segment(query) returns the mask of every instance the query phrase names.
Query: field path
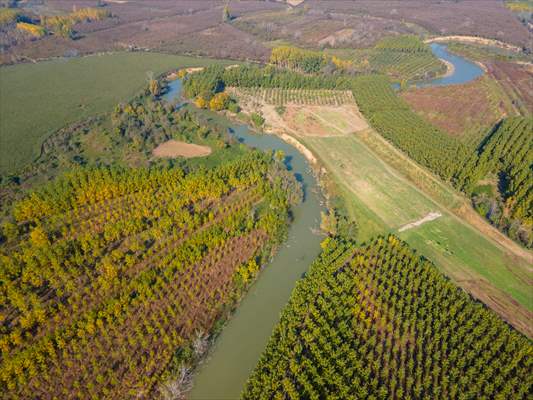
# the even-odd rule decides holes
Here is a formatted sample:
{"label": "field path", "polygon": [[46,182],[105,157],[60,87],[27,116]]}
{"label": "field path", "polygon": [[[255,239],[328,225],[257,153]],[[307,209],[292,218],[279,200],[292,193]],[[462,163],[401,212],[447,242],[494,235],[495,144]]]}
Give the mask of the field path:
{"label": "field path", "polygon": [[408,230],[421,225],[427,222],[432,221],[442,216],[443,215],[439,212],[431,212],[424,217],[414,222],[405,225],[401,227],[398,231],[401,232]]}

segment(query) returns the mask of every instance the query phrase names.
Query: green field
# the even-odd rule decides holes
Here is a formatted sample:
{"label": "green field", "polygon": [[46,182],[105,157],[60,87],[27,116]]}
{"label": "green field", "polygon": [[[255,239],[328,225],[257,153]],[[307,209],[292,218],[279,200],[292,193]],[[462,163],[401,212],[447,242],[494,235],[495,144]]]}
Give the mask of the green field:
{"label": "green field", "polygon": [[[483,284],[485,293],[488,285],[491,289],[490,295],[497,297],[499,302],[510,307],[513,299],[531,312],[533,308],[528,281],[532,278],[527,260],[510,257],[502,247],[481,235],[477,230],[463,222],[449,211],[449,207],[457,205],[458,200],[451,190],[442,185],[429,186],[430,178],[420,179],[422,186],[429,196],[411,182],[409,174],[419,167],[407,159],[396,158],[392,164],[386,163],[360,138],[363,134],[357,133],[348,136],[324,137],[306,137],[301,139],[320,159],[341,187],[340,191],[349,205],[349,210],[357,222],[360,232],[360,240],[365,241],[379,233],[394,232],[435,263],[449,276],[461,285],[462,280],[470,282],[468,286],[474,295],[482,295],[470,287],[472,282]],[[441,212],[441,217],[397,234],[401,226],[421,219],[430,212]],[[375,136],[372,140],[364,139],[376,146],[378,140]]]}
{"label": "green field", "polygon": [[215,63],[233,64],[235,62],[213,60],[179,56],[139,52],[137,53],[120,53],[69,59],[64,59],[5,67],[0,68],[0,173],[6,173],[15,171],[39,155],[42,142],[49,135],[65,125],[90,116],[108,111],[119,102],[128,100],[146,84],[147,72],[151,71],[156,75],[171,69],[192,66],[205,66]]}

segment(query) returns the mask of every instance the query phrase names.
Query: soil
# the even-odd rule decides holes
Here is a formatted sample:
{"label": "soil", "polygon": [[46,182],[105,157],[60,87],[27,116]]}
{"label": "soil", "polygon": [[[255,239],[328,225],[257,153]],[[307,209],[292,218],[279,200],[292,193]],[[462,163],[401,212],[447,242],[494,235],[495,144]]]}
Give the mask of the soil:
{"label": "soil", "polygon": [[405,225],[401,227],[398,231],[401,232],[414,228],[423,224],[434,220],[442,216],[443,215],[439,212],[431,212],[427,214],[427,215],[420,219],[414,222]]}
{"label": "soil", "polygon": [[484,45],[495,46],[510,50],[517,51],[521,51],[521,48],[498,40],[484,38],[480,37],[472,36],[464,36],[454,35],[452,36],[442,36],[426,40],[425,43],[454,41],[479,44]]}
{"label": "soil", "polygon": [[170,140],[163,143],[156,147],[153,151],[154,156],[160,158],[169,158],[186,157],[184,158],[203,157],[208,155],[212,152],[210,148],[206,146],[197,145],[174,140]]}

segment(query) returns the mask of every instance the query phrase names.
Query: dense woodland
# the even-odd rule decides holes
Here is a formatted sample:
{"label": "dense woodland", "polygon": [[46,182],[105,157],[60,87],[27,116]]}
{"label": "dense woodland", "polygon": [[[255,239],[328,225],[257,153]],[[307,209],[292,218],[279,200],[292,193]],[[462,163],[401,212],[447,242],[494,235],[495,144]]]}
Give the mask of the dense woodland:
{"label": "dense woodland", "polygon": [[458,179],[463,189],[472,196],[475,208],[492,223],[505,231],[510,237],[520,240],[529,247],[533,246],[533,236],[531,229],[533,221],[533,117],[510,117],[501,122],[487,137],[479,147],[478,151],[471,157],[466,166],[458,175]]}
{"label": "dense woodland", "polygon": [[530,341],[507,325],[495,314],[471,298],[444,277],[434,265],[422,258],[396,237],[390,236],[360,247],[338,240],[327,239],[323,244],[323,253],[313,264],[309,273],[297,286],[267,346],[242,395],[243,399],[428,399],[527,399],[531,394],[532,347]]}
{"label": "dense woodland", "polygon": [[79,169],[30,194],[14,205],[11,221],[3,224],[0,252],[0,315],[2,323],[0,330],[0,385],[4,398],[119,398],[157,395],[156,385],[164,377],[168,366],[183,367],[201,355],[194,351],[195,339],[205,337],[253,279],[272,248],[284,238],[290,205],[300,201],[302,191],[293,176],[269,154],[251,152],[245,156],[212,169],[186,174],[181,168],[123,169],[119,168]]}

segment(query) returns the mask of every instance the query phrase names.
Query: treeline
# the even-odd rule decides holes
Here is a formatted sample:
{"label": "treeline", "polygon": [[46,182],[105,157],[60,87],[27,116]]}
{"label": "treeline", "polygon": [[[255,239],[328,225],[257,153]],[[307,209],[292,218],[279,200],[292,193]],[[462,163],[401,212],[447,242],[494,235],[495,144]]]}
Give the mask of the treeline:
{"label": "treeline", "polygon": [[318,51],[306,50],[290,46],[282,46],[273,48],[270,57],[270,63],[283,68],[287,68],[307,73],[317,73],[327,64],[328,60],[327,56],[322,52]]}
{"label": "treeline", "polygon": [[0,10],[0,25],[3,25],[18,21],[16,28],[29,33],[35,37],[40,37],[49,33],[53,33],[68,38],[72,38],[75,36],[74,25],[83,22],[99,21],[111,17],[111,13],[104,8],[83,8],[64,15],[47,16],[43,15],[38,18],[30,18],[17,11],[8,9],[6,10]]}
{"label": "treeline", "polygon": [[431,51],[428,45],[423,42],[418,36],[414,35],[401,35],[397,36],[388,36],[383,38],[376,44],[375,48],[377,49],[393,51],[412,53],[422,52],[426,53],[430,53]]}
{"label": "treeline", "polygon": [[245,156],[211,169],[200,169],[190,174],[179,168],[136,169],[114,168],[80,169],[69,173],[15,203],[10,220],[2,225],[0,244],[0,390],[5,398],[29,399],[42,398],[156,398],[161,381],[172,378],[174,370],[190,369],[206,348],[205,338],[221,318],[225,316],[256,276],[262,263],[271,256],[271,250],[285,237],[290,206],[301,199],[301,188],[291,173],[270,154],[250,152]]}
{"label": "treeline", "polygon": [[[531,231],[533,224],[533,117],[510,117],[501,122],[494,131],[483,142],[476,153],[472,155],[465,167],[457,175],[458,184],[464,191],[472,196],[474,205],[478,212],[514,239],[529,247],[533,246],[533,235]],[[480,181],[489,180],[492,174],[495,188],[489,192],[477,190]]]}
{"label": "treeline", "polygon": [[352,61],[339,58],[335,56],[330,56],[323,52],[319,51],[307,50],[289,46],[281,46],[273,48],[270,58],[270,63],[275,66],[309,74],[315,74],[321,72],[329,73],[340,72],[346,73],[349,72],[354,72],[354,65]]}
{"label": "treeline", "polygon": [[438,269],[393,235],[360,247],[338,240],[327,239],[323,244],[324,251],[312,266],[309,274],[298,283],[258,364],[249,379],[242,394],[243,399],[275,398],[292,399],[477,399],[482,398],[505,399],[527,399],[531,392],[531,342],[505,323],[500,318],[446,279]]}

